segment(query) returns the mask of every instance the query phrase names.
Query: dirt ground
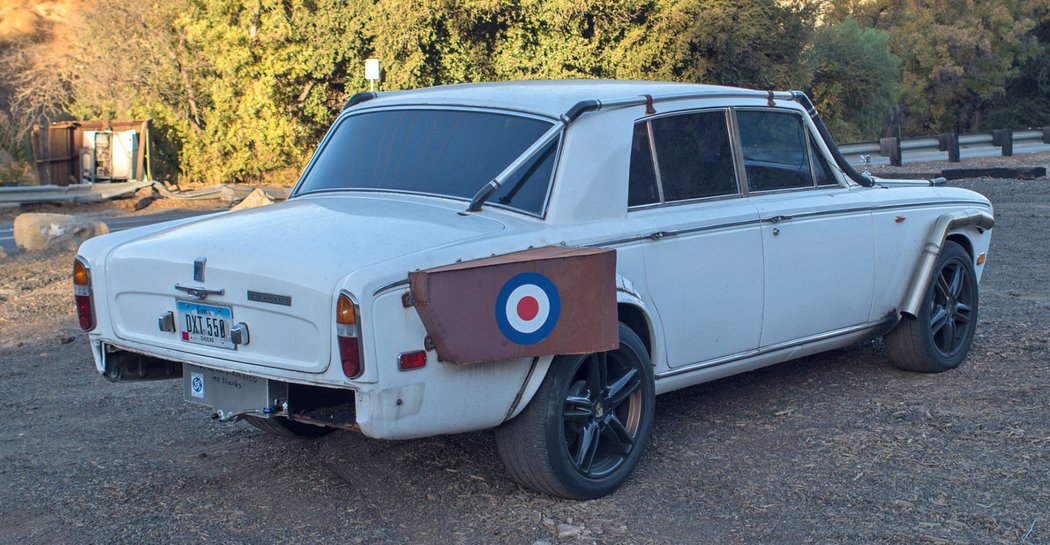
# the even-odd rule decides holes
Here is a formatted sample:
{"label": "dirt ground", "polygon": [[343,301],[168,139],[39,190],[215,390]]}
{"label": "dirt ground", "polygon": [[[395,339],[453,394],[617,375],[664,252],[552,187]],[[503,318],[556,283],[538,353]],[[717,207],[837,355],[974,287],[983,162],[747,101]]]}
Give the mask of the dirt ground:
{"label": "dirt ground", "polygon": [[69,276],[72,253],[20,254],[0,264],[0,398],[9,415],[0,422],[0,543],[451,543],[455,544],[630,543],[899,543],[1049,544],[1050,532],[1050,179],[1029,181],[979,179],[951,183],[987,194],[995,204],[997,221],[982,287],[978,336],[968,359],[959,370],[933,376],[897,371],[887,364],[881,342],[874,341],[665,395],[658,400],[654,433],[638,471],[620,491],[606,498],[584,502],[563,501],[528,491],[508,481],[488,432],[399,442],[375,441],[348,431],[302,442],[275,439],[245,424],[222,424],[209,420],[205,409],[183,403],[178,381],[112,385],[95,373],[85,337],[76,326]]}

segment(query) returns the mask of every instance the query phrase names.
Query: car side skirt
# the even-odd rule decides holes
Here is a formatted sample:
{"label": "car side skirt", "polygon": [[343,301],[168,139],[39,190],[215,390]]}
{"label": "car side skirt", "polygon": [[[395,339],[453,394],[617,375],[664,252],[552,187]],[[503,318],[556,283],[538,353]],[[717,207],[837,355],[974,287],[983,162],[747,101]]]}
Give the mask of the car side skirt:
{"label": "car side skirt", "polygon": [[897,315],[878,322],[860,324],[808,337],[693,364],[656,374],[656,391],[658,395],[694,385],[719,379],[797,358],[850,345],[877,337],[888,331],[899,320]]}

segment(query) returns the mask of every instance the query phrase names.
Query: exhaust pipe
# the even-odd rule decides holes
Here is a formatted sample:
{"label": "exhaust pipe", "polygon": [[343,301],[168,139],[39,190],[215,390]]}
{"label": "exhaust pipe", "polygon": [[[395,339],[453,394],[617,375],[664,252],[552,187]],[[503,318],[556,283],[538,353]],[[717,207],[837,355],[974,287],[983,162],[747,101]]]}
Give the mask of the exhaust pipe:
{"label": "exhaust pipe", "polygon": [[909,290],[901,307],[901,312],[913,317],[917,317],[926,294],[926,290],[934,271],[935,265],[945,243],[949,231],[957,228],[973,226],[986,230],[992,228],[995,222],[994,217],[987,212],[976,209],[965,209],[939,216],[931,230],[923,249],[921,258]]}
{"label": "exhaust pipe", "polygon": [[845,175],[858,184],[865,187],[870,187],[874,185],[873,179],[858,172],[850,165],[848,161],[842,154],[830,133],[821,118],[814,105],[805,93],[801,91],[791,91],[792,99],[806,109],[808,114],[814,123],[837,165]]}

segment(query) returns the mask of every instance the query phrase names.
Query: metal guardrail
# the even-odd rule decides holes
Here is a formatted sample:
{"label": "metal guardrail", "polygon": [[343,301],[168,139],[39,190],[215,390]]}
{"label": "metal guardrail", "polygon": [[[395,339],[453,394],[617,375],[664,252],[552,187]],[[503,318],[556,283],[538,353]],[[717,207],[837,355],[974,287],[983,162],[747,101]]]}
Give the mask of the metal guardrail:
{"label": "metal guardrail", "polygon": [[901,166],[904,151],[915,151],[928,152],[935,151],[948,152],[948,161],[957,163],[960,159],[960,148],[984,146],[999,147],[1003,156],[1013,156],[1014,144],[1050,144],[1050,126],[1037,130],[1021,130],[1001,129],[985,133],[958,134],[954,133],[945,133],[935,137],[901,138],[884,138],[879,141],[844,144],[838,147],[844,155],[864,155],[877,154],[890,159],[890,165]]}
{"label": "metal guardrail", "polygon": [[[226,203],[237,203],[257,188],[253,186],[234,186],[225,184],[189,191],[170,191],[159,182],[147,181],[133,182],[85,184],[62,186],[53,185],[0,187],[0,204],[9,203],[21,204],[55,202],[64,203],[90,203],[131,195],[140,189],[153,186],[162,197],[182,200],[220,200]],[[270,187],[259,187],[269,198],[276,200],[286,200],[291,188]]]}

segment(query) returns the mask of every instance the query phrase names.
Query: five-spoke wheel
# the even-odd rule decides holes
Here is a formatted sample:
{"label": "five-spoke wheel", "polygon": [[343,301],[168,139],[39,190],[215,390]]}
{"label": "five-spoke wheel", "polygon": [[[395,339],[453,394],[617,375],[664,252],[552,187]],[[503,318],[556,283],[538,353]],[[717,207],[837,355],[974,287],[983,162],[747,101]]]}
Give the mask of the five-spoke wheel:
{"label": "five-spoke wheel", "polygon": [[628,477],[637,465],[652,427],[655,392],[651,362],[643,343],[631,329],[620,324],[620,349],[604,353],[556,357],[543,383],[531,402],[521,414],[498,429],[496,435],[499,451],[511,476],[523,485],[538,491],[574,499],[596,498],[616,490]]}
{"label": "five-spoke wheel", "polygon": [[940,372],[957,367],[964,359],[973,339],[977,323],[978,295],[976,275],[970,255],[957,243],[949,241],[945,245],[935,267],[933,276],[927,289],[923,306],[916,318],[904,317],[894,330],[885,337],[886,348],[892,362],[900,368],[923,372]]}

